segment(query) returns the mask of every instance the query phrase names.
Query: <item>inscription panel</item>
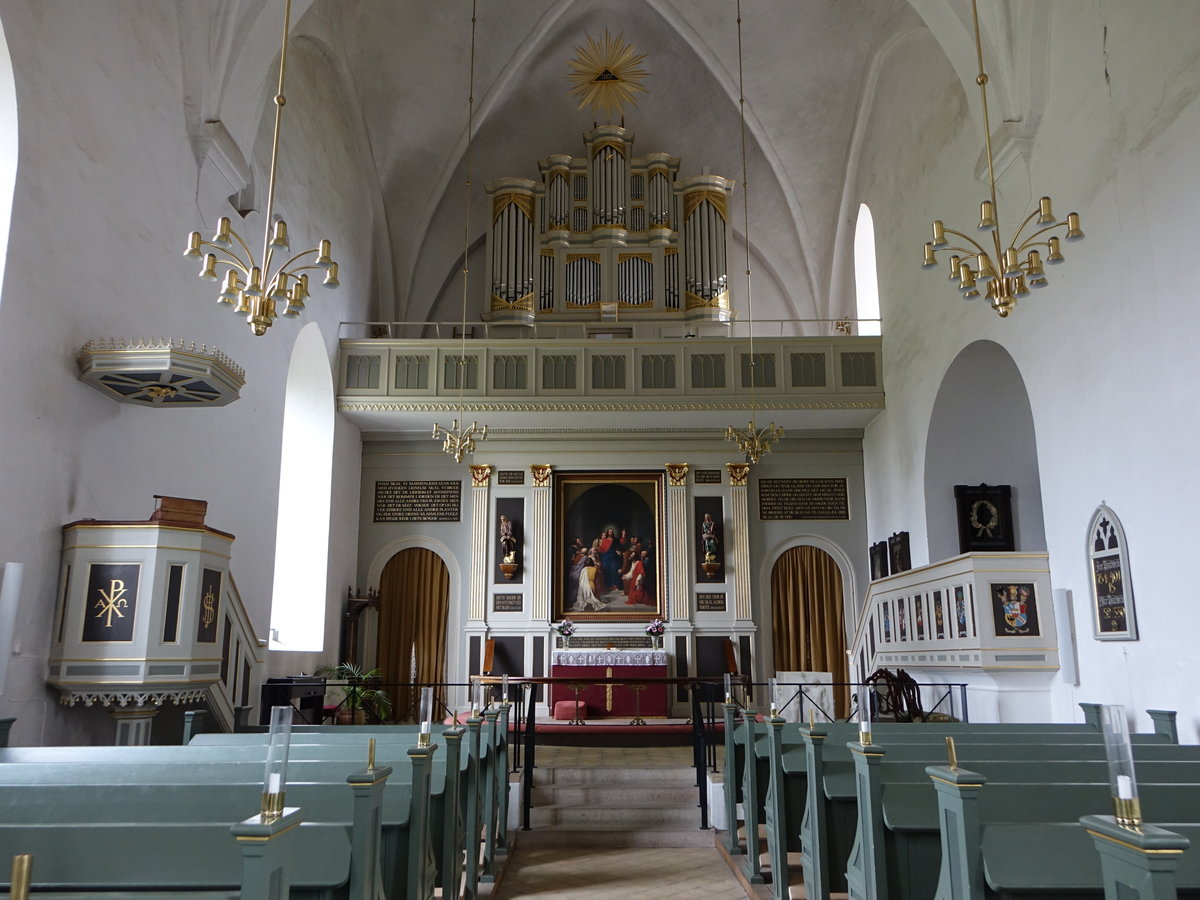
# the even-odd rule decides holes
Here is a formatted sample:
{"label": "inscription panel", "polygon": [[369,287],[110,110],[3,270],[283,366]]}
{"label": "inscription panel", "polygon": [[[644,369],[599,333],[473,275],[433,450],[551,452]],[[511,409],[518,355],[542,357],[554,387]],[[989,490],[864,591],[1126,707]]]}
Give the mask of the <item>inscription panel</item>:
{"label": "inscription panel", "polygon": [[509,593],[499,594],[493,594],[493,612],[523,612],[523,595],[519,593]]}
{"label": "inscription panel", "polygon": [[374,522],[457,522],[461,520],[461,481],[406,481],[376,481],[375,487]]}
{"label": "inscription panel", "polygon": [[722,484],[722,472],[718,469],[696,469],[693,481],[697,484]]}
{"label": "inscription panel", "polygon": [[726,601],[726,595],[723,593],[698,593],[696,596],[697,603],[696,608],[698,612],[723,612],[727,610]]}
{"label": "inscription panel", "polygon": [[843,478],[763,478],[758,481],[759,491],[759,518],[763,520],[800,520],[804,519],[849,520],[847,480]]}
{"label": "inscription panel", "polygon": [[502,486],[505,485],[524,485],[525,481],[525,472],[522,470],[499,470],[497,478],[497,484]]}

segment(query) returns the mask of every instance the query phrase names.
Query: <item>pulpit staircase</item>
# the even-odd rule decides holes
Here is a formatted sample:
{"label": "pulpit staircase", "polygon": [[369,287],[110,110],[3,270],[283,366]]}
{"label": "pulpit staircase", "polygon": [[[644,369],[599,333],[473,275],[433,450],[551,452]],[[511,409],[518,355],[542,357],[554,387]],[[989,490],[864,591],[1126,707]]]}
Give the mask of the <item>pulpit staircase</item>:
{"label": "pulpit staircase", "polygon": [[529,831],[518,831],[517,844],[523,848],[629,848],[633,847],[664,848],[713,847],[713,830],[701,830],[694,768],[684,765],[637,765],[634,761],[639,748],[629,748],[630,765],[539,765],[535,772]]}

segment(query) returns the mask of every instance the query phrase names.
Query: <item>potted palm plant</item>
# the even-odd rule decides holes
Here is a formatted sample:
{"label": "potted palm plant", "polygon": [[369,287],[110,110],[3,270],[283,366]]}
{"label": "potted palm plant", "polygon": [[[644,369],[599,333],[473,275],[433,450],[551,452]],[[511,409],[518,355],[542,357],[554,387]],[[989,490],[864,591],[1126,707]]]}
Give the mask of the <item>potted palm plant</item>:
{"label": "potted palm plant", "polygon": [[380,722],[386,721],[391,714],[392,708],[390,697],[379,686],[384,674],[379,668],[364,670],[360,665],[344,662],[340,664],[320,666],[314,673],[336,683],[330,686],[340,692],[336,718],[337,724],[365,724],[368,712]]}

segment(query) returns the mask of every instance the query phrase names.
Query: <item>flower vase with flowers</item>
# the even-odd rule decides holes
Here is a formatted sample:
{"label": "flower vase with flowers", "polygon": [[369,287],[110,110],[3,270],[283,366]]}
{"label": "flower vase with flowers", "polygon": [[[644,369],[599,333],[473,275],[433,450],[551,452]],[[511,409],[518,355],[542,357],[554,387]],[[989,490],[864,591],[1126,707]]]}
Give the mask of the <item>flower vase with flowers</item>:
{"label": "flower vase with flowers", "polygon": [[645,632],[651,639],[653,649],[661,649],[662,641],[665,630],[665,622],[660,618],[656,618],[646,625]]}
{"label": "flower vase with flowers", "polygon": [[554,630],[562,637],[562,647],[567,650],[570,646],[570,641],[571,635],[576,631],[576,624],[569,618],[565,618],[554,626]]}

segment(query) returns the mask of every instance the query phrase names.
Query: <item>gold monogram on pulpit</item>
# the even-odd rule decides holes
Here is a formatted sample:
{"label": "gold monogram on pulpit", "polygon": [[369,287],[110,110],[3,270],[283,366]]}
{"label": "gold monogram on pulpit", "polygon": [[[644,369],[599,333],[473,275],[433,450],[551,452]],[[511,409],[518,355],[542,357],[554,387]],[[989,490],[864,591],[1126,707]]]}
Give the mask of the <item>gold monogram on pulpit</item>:
{"label": "gold monogram on pulpit", "polygon": [[212,625],[216,617],[215,606],[215,597],[213,591],[210,586],[202,601],[203,611],[202,609],[201,620],[203,625],[206,629]]}
{"label": "gold monogram on pulpit", "polygon": [[112,627],[112,617],[124,618],[124,614],[120,609],[128,606],[127,601],[124,596],[126,592],[124,580],[114,579],[110,582],[109,591],[99,590],[100,597],[94,607],[100,610],[95,614],[96,618],[107,617],[103,627],[108,628]]}

